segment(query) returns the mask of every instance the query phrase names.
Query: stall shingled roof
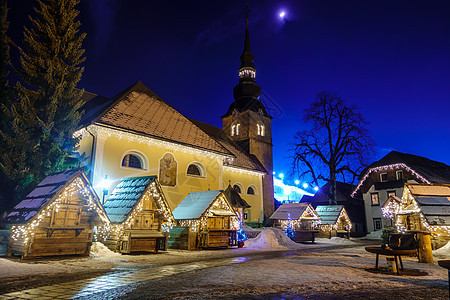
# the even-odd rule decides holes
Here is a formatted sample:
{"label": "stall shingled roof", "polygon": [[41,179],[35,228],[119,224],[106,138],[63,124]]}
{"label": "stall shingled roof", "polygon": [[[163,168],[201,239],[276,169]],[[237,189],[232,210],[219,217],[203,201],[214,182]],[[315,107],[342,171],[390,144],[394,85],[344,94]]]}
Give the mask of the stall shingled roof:
{"label": "stall shingled roof", "polygon": [[[226,202],[226,196],[224,195],[222,190],[214,190],[212,191],[207,191],[193,192],[189,193],[173,211],[173,215],[176,220],[182,220],[197,219],[201,217],[215,200],[222,195]],[[230,209],[231,211],[231,204]]]}
{"label": "stall shingled roof", "polygon": [[122,223],[127,217],[138,203],[151,183],[157,180],[155,176],[143,176],[141,177],[136,177],[122,178],[119,183],[112,192],[110,197],[104,202],[104,208],[112,223]]}
{"label": "stall shingled roof", "polygon": [[298,220],[308,208],[309,206],[312,211],[314,211],[314,210],[310,204],[306,203],[285,203],[280,206],[272,215],[269,219],[284,220]]}
{"label": "stall shingled roof", "polygon": [[[5,218],[2,222],[8,224],[24,224],[31,220],[34,216],[38,214],[40,210],[50,202],[64,187],[69,185],[75,178],[80,177],[88,184],[90,183],[82,170],[67,170],[63,172],[54,173],[48,176],[38,184],[38,186],[33,190],[20,202],[13,209]],[[97,197],[92,188],[90,191],[94,197]]]}
{"label": "stall shingled roof", "polygon": [[315,209],[317,213],[321,219],[321,224],[326,225],[331,225],[335,224],[338,220],[340,214],[344,207],[343,205],[320,205],[315,208]]}

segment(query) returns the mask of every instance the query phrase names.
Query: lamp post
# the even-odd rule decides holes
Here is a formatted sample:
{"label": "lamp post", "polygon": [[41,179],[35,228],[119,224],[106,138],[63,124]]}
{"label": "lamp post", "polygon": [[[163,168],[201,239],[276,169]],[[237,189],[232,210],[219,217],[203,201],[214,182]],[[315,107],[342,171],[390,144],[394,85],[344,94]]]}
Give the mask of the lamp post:
{"label": "lamp post", "polygon": [[105,196],[108,195],[108,189],[110,184],[110,180],[106,177],[108,176],[106,174],[105,176],[101,183],[103,197],[102,198],[102,205],[104,204],[105,200]]}

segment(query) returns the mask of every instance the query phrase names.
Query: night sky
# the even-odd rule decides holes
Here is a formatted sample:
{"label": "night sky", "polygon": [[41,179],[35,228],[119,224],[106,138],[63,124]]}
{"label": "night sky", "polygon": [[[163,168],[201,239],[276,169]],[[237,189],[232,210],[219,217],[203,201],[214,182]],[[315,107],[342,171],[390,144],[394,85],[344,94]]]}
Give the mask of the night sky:
{"label": "night sky", "polygon": [[[289,167],[289,146],[296,132],[302,129],[302,110],[312,102],[319,91],[326,89],[336,92],[350,104],[357,104],[363,115],[370,123],[369,128],[377,145],[375,160],[394,150],[419,155],[450,164],[450,117],[450,1],[312,1],[250,1],[250,41],[257,71],[256,81],[262,88],[266,105],[274,117],[272,124],[275,171],[288,173]],[[205,1],[83,0],[79,7],[82,30],[88,34],[84,44],[87,59],[80,87],[94,93],[110,97],[140,80],[166,101],[186,116],[220,127],[220,116],[224,114],[233,100],[232,90],[238,81],[239,56],[242,52],[245,32],[244,13],[245,1]],[[37,0],[9,0],[10,37],[18,44],[22,44],[22,29]],[[278,16],[283,9],[287,13],[284,20]]]}

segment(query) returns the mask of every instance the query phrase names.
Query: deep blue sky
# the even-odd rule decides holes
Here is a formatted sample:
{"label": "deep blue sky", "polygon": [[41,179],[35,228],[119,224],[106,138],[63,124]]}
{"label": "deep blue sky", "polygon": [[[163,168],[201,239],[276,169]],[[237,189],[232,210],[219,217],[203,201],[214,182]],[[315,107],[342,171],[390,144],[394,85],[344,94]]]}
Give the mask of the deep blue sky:
{"label": "deep blue sky", "polygon": [[[250,1],[250,38],[257,71],[256,81],[270,99],[269,107],[275,109],[272,125],[275,170],[285,172],[289,169],[288,148],[296,132],[303,127],[301,113],[313,100],[319,91],[328,89],[336,92],[351,104],[358,104],[363,115],[370,123],[369,128],[377,145],[377,159],[393,150],[424,156],[450,164],[450,87],[450,1],[332,1]],[[244,1],[231,0],[221,1],[84,0],[79,6],[82,30],[89,34],[84,44],[87,59],[80,87],[92,92],[110,97],[139,80],[186,116],[221,127],[221,117],[233,100],[232,90],[238,81],[239,56],[242,52],[244,37]],[[31,0],[9,0],[10,35],[16,43],[21,44],[23,24],[29,25],[27,18],[37,1]],[[286,10],[285,22],[278,17],[280,10]]]}

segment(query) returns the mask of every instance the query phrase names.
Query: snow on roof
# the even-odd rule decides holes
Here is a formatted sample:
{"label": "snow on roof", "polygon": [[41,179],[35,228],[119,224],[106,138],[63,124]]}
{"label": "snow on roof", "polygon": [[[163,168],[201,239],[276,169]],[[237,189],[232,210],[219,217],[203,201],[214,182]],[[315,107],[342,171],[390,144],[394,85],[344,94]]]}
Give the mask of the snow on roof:
{"label": "snow on roof", "polygon": [[188,194],[182,201],[173,211],[173,215],[176,220],[191,219],[196,219],[200,218],[209,206],[222,192],[221,190],[212,190],[214,191],[209,191],[193,192]]}
{"label": "snow on roof", "polygon": [[[411,184],[407,183],[406,186],[409,190],[414,198],[421,212],[424,216],[427,222],[431,225],[450,226],[450,185],[436,184]],[[401,210],[401,214],[408,214],[417,213],[417,208],[416,210],[412,204]]]}
{"label": "snow on roof", "polygon": [[68,170],[63,172],[55,173],[46,177],[43,181],[41,181],[37,187],[26,196],[26,198],[16,205],[13,210],[5,218],[4,222],[11,224],[22,224],[26,223],[41,210],[41,208],[47,204],[54,196],[67,182],[75,177],[81,171],[77,170]]}
{"label": "snow on roof", "polygon": [[151,182],[155,180],[157,176],[145,176],[143,177],[137,177],[123,178],[120,182],[115,188],[112,192],[110,197],[106,200],[103,206],[109,218],[112,223],[122,223],[126,218],[138,202]]}
{"label": "snow on roof", "polygon": [[321,206],[317,206],[315,210],[321,219],[321,224],[326,225],[331,225],[336,223],[343,208],[344,208],[343,205],[319,205]]}
{"label": "snow on roof", "polygon": [[271,215],[270,219],[285,220],[298,220],[308,208],[309,207],[314,213],[314,210],[310,204],[304,203],[286,203],[282,205]]}
{"label": "snow on roof", "polygon": [[231,153],[221,145],[214,139],[208,135],[179,112],[164,101],[140,81],[120,93],[113,98],[114,102],[101,113],[93,122],[117,127],[136,132],[136,133],[151,136],[185,145],[190,145],[198,148],[205,149],[231,156]]}
{"label": "snow on roof", "polygon": [[450,185],[433,184],[429,185],[425,184],[407,184],[408,188],[413,195],[416,196],[443,196],[450,197]]}

